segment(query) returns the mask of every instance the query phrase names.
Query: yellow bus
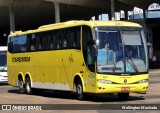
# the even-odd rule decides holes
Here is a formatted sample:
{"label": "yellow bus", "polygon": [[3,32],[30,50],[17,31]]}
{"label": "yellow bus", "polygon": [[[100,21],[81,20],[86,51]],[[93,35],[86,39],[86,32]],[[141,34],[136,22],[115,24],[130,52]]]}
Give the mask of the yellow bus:
{"label": "yellow bus", "polygon": [[49,89],[54,90],[67,91],[76,93],[78,99],[84,99],[85,95],[90,93],[95,94],[118,94],[118,97],[122,99],[127,99],[130,93],[141,93],[146,94],[148,87],[148,81],[149,77],[148,72],[148,61],[147,46],[143,30],[141,26],[135,23],[120,21],[70,21],[66,22],[42,26],[37,29],[25,31],[18,31],[9,35],[8,40],[7,64],[8,68],[8,84],[19,87],[21,93],[25,93],[30,94],[36,89]]}

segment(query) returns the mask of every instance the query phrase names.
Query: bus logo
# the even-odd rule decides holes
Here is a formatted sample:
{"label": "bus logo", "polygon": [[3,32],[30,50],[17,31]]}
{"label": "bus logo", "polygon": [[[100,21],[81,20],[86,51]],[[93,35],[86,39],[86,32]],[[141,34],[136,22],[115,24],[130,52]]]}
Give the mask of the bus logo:
{"label": "bus logo", "polygon": [[124,83],[126,84],[127,83],[127,79],[124,79]]}

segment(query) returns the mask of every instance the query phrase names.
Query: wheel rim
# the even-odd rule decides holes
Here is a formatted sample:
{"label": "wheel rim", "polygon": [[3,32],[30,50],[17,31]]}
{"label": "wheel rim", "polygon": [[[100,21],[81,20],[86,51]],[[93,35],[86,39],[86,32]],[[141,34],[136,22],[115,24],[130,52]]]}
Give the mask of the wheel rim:
{"label": "wheel rim", "polygon": [[27,92],[30,92],[31,90],[30,86],[30,82],[28,80],[26,85],[27,89]]}
{"label": "wheel rim", "polygon": [[20,80],[19,84],[19,88],[22,89],[24,88],[24,85],[22,80]]}
{"label": "wheel rim", "polygon": [[77,86],[77,96],[79,100],[83,100],[84,99],[83,95],[83,91],[82,86],[83,85],[79,84]]}
{"label": "wheel rim", "polygon": [[77,90],[78,95],[81,95],[82,94],[82,90],[80,85],[78,85]]}

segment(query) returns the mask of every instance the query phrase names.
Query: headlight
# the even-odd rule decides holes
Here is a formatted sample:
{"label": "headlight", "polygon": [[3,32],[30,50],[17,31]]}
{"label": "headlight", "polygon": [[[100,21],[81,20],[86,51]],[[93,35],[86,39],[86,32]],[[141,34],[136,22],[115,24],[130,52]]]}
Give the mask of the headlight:
{"label": "headlight", "polygon": [[146,79],[138,81],[138,83],[145,83],[149,81]]}
{"label": "headlight", "polygon": [[96,80],[100,83],[105,84],[112,84],[112,82],[108,80],[100,79]]}

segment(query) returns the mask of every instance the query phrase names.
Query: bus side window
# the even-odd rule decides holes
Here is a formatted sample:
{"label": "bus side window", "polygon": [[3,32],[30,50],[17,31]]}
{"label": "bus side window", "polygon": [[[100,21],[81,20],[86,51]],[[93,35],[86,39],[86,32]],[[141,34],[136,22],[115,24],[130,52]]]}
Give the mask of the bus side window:
{"label": "bus side window", "polygon": [[67,42],[68,44],[68,48],[71,48],[69,49],[73,48],[73,38],[71,36],[71,29],[69,28],[66,33]]}
{"label": "bus side window", "polygon": [[35,46],[33,45],[32,44],[30,50],[33,51],[35,51]]}
{"label": "bus side window", "polygon": [[26,47],[27,35],[22,35],[18,37],[19,42],[20,52],[25,52],[27,50]]}
{"label": "bus side window", "polygon": [[53,32],[52,39],[53,50],[54,49],[58,49],[56,48],[57,42],[57,37],[55,33],[56,32]]}
{"label": "bus side window", "polygon": [[30,50],[30,45],[31,35],[27,35],[26,48],[27,50],[25,51],[29,52]]}
{"label": "bus side window", "polygon": [[66,30],[64,29],[62,30],[61,31],[61,36],[60,34],[62,41],[62,48],[67,48],[67,41],[66,37],[67,39],[66,34]]}
{"label": "bus side window", "polygon": [[66,48],[67,46],[67,40],[65,38],[63,42],[63,47]]}
{"label": "bus side window", "polygon": [[52,41],[53,36],[53,32],[49,32],[51,31],[47,32],[46,33],[46,47],[48,48],[45,48],[50,50],[53,49],[53,39]]}
{"label": "bus side window", "polygon": [[74,38],[74,32],[72,31],[71,30],[70,35],[71,47],[74,48],[76,47],[76,44]]}
{"label": "bus side window", "polygon": [[57,31],[56,38],[57,36],[57,49],[61,49],[61,36],[60,31]]}
{"label": "bus side window", "polygon": [[72,42],[72,40],[70,34],[70,30],[66,30],[66,35],[65,35],[67,42],[67,46],[68,48],[72,48],[72,44],[71,46]]}
{"label": "bus side window", "polygon": [[44,50],[48,49],[47,46],[47,36],[44,32],[42,35],[41,33],[42,41],[42,50]]}
{"label": "bus side window", "polygon": [[77,48],[80,49],[80,29],[76,29],[76,35],[75,39],[76,45]]}
{"label": "bus side window", "polygon": [[50,32],[46,32],[46,38],[47,36],[46,42],[47,40],[47,45],[46,45],[48,50],[51,50],[53,47],[51,40],[52,36],[52,33]]}
{"label": "bus side window", "polygon": [[72,28],[70,34],[70,39],[72,47],[75,48],[80,49],[80,27],[76,28],[78,27],[74,28]]}
{"label": "bus side window", "polygon": [[20,50],[18,42],[18,37],[14,37],[13,39],[12,37],[13,47],[13,53],[18,53]]}
{"label": "bus side window", "polygon": [[35,39],[35,46],[36,44],[35,49],[38,50],[45,50],[47,48],[46,45],[46,39],[45,35],[46,37],[45,33],[41,32],[43,33],[37,33]]}
{"label": "bus side window", "polygon": [[[8,51],[11,53],[13,53],[13,43],[10,37],[8,44]],[[13,37],[12,36],[12,38],[13,38]]]}
{"label": "bus side window", "polygon": [[38,36],[39,40],[38,46],[38,50],[42,50],[42,41],[43,41],[41,36]]}
{"label": "bus side window", "polygon": [[30,41],[30,49],[31,51],[35,51],[36,41],[35,33],[34,35],[33,33]]}

